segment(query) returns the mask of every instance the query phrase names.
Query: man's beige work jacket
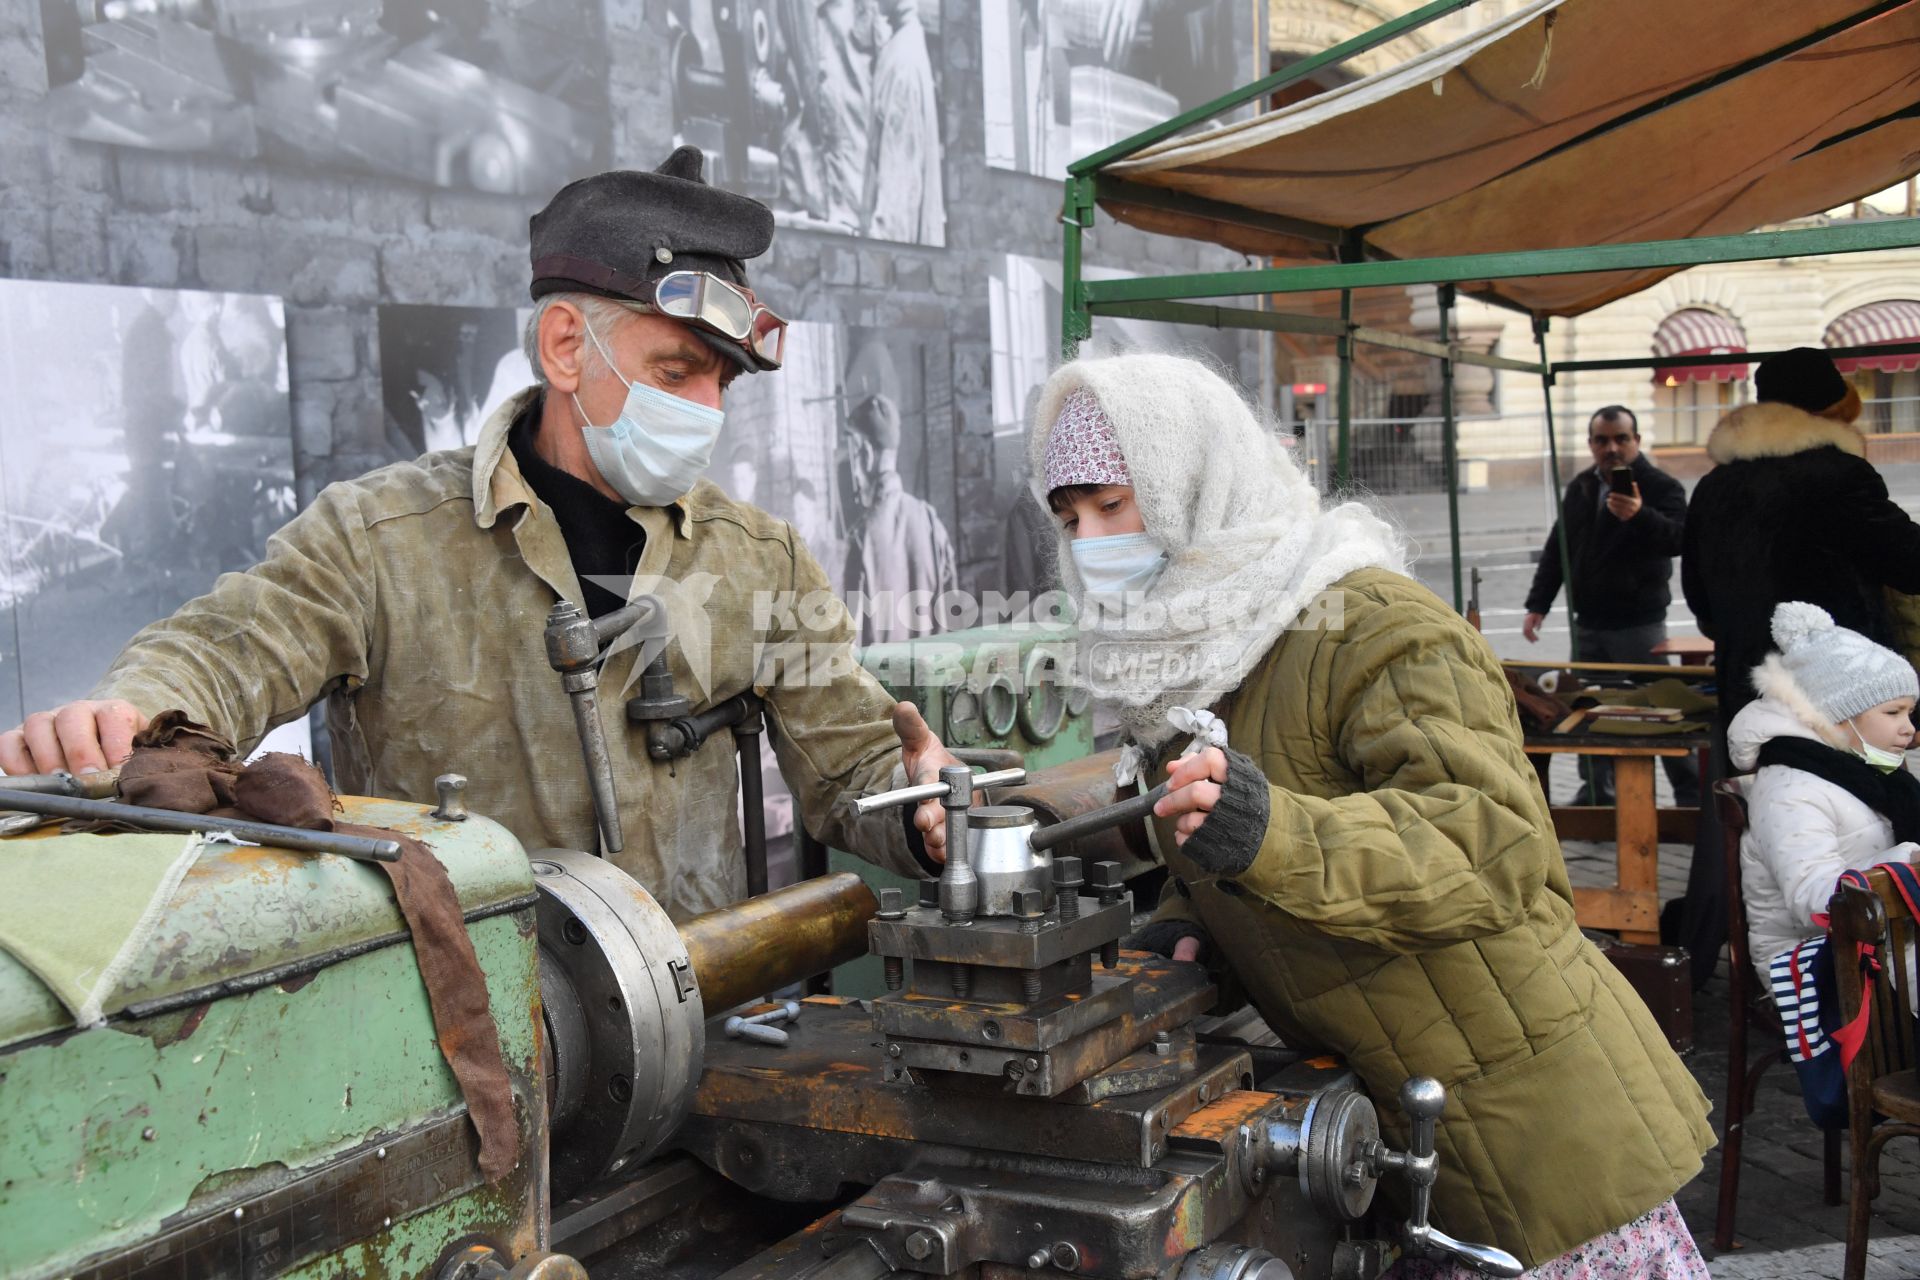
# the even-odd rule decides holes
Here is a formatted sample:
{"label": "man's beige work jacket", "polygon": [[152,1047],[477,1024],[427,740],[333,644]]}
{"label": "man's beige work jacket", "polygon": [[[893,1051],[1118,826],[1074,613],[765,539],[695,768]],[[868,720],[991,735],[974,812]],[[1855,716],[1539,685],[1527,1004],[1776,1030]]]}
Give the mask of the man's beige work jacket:
{"label": "man's beige work jacket", "polygon": [[[571,704],[544,652],[544,619],[560,597],[585,605],[558,523],[522,478],[506,440],[527,391],[492,415],[475,447],[433,453],[330,486],[270,540],[263,564],[221,577],[210,592],[136,634],[91,696],[125,699],[149,715],[178,706],[247,747],[327,695],[337,784],[346,792],[432,802],[437,774],[464,773],[471,807],[504,823],[529,848],[600,849]],[[651,591],[665,598],[676,635],[668,651],[677,687],[701,708],[753,687],[768,698],[770,740],[809,830],[904,874],[920,875],[897,814],[853,823],[842,795],[889,786],[900,757],[889,719],[892,699],[852,658],[853,622],[791,526],[702,482],[671,507],[628,510],[647,536],[630,595]],[[745,896],[734,738],[722,729],[689,759],[654,764],[624,713],[625,697],[638,692],[635,647],[612,655],[602,673],[598,715],[611,744],[626,848],[613,858],[681,919]]]}

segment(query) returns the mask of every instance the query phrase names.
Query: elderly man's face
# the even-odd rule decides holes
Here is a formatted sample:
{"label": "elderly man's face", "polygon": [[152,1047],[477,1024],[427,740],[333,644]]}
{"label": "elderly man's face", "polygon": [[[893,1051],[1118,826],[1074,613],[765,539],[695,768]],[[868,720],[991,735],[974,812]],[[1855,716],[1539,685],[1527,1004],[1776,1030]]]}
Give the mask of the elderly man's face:
{"label": "elderly man's face", "polygon": [[1589,444],[1596,465],[1603,470],[1630,465],[1639,457],[1639,438],[1629,418],[1622,416],[1595,418],[1589,426]]}
{"label": "elderly man's face", "polygon": [[615,366],[607,370],[605,362],[584,359],[596,350],[583,328],[579,333],[575,369],[585,368],[585,376],[574,375],[572,387],[563,385],[560,371],[551,371],[556,390],[574,390],[590,424],[606,425],[618,418],[628,394],[624,379],[651,387],[710,408],[720,409],[726,388],[741,370],[735,362],[722,356],[684,325],[666,317],[626,311],[609,326],[596,322],[592,332]]}

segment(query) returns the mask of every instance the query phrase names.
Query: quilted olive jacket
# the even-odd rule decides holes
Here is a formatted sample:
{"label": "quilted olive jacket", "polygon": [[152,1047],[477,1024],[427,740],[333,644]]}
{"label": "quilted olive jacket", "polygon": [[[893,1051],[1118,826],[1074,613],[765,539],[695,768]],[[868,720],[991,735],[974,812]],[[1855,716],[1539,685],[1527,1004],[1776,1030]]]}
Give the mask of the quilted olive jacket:
{"label": "quilted olive jacket", "polygon": [[1424,588],[1401,575],[1369,568],[1342,579],[1335,626],[1287,632],[1224,707],[1231,746],[1260,763],[1270,784],[1271,821],[1256,861],[1234,880],[1209,875],[1174,849],[1169,825],[1155,824],[1154,839],[1174,875],[1160,917],[1196,920],[1272,1027],[1291,1045],[1345,1056],[1380,1105],[1383,1128],[1402,1146],[1408,1135],[1396,1098],[1409,1074],[1437,1076],[1449,1093],[1438,1136],[1437,1226],[1461,1239],[1500,1245],[1532,1267],[1652,1210],[1695,1175],[1713,1141],[1706,1100],[1631,987],[1577,930],[1566,871],[1502,670],[1483,638]]}

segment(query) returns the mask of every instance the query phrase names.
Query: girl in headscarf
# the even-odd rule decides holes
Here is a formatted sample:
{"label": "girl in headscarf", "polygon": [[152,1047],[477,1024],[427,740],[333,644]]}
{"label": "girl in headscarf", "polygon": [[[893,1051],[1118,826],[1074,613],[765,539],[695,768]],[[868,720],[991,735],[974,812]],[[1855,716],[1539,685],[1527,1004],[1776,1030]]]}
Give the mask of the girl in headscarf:
{"label": "girl in headscarf", "polygon": [[[1408,1128],[1393,1101],[1409,1075],[1433,1075],[1447,1088],[1433,1218],[1452,1237],[1499,1245],[1541,1277],[1705,1280],[1707,1273],[1673,1199],[1714,1142],[1704,1097],[1631,987],[1578,931],[1566,872],[1502,669],[1481,636],[1406,573],[1406,552],[1393,529],[1359,503],[1327,505],[1227,382],[1199,363],[1165,355],[1133,355],[1068,363],[1047,382],[1029,441],[1038,495],[1060,521],[1062,582],[1079,606],[1084,675],[1117,709],[1130,742],[1121,767],[1146,785],[1169,780],[1149,834],[1172,875],[1148,943],[1182,959],[1203,951],[1233,973],[1275,1031],[1293,1048],[1343,1055],[1382,1104],[1382,1126],[1404,1146]],[[1396,1277],[1471,1275],[1451,1264],[1408,1259]]]}

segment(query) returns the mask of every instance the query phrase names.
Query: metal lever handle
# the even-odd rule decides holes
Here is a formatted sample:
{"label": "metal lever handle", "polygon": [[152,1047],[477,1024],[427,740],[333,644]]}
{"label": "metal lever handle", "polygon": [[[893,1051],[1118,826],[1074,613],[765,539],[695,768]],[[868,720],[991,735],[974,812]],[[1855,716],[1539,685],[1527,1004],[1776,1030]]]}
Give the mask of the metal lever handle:
{"label": "metal lever handle", "polygon": [[1376,1173],[1394,1169],[1406,1175],[1410,1188],[1410,1212],[1405,1231],[1405,1248],[1408,1253],[1429,1257],[1449,1257],[1484,1274],[1508,1278],[1519,1277],[1525,1269],[1516,1257],[1495,1247],[1459,1241],[1427,1223],[1432,1189],[1438,1170],[1435,1137],[1436,1126],[1445,1106],[1445,1088],[1432,1077],[1416,1076],[1407,1080],[1400,1093],[1400,1104],[1412,1124],[1408,1151],[1395,1152],[1376,1142],[1370,1160]]}
{"label": "metal lever handle", "polygon": [[[948,784],[942,781],[911,786],[856,799],[852,802],[856,815],[865,816],[887,808],[901,807],[930,799],[946,799],[950,793]],[[1014,768],[971,775],[970,780],[972,789],[1025,784],[1027,777],[1024,768]]]}
{"label": "metal lever handle", "polygon": [[564,598],[554,605],[548,616],[544,636],[550,666],[562,677],[563,686],[569,695],[582,748],[595,813],[603,844],[610,853],[622,852],[623,844],[610,748],[598,717],[597,700],[598,677],[606,646],[619,634],[636,627],[642,640],[665,636],[666,613],[658,598],[647,594],[600,618],[591,620],[579,606]]}

